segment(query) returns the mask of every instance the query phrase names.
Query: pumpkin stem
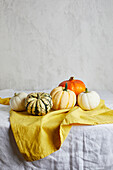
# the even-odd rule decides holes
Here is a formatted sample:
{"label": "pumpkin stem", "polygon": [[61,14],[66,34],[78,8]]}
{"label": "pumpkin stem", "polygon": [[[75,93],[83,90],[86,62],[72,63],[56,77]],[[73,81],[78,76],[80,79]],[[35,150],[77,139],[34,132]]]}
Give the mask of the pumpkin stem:
{"label": "pumpkin stem", "polygon": [[86,88],[85,91],[85,93],[88,93],[88,88]]}
{"label": "pumpkin stem", "polygon": [[67,87],[68,85],[66,81],[65,88],[63,91],[67,91]]}
{"label": "pumpkin stem", "polygon": [[70,81],[75,79],[73,78],[75,77],[70,77],[69,81],[70,79]]}
{"label": "pumpkin stem", "polygon": [[14,96],[17,96],[17,93],[14,93]]}

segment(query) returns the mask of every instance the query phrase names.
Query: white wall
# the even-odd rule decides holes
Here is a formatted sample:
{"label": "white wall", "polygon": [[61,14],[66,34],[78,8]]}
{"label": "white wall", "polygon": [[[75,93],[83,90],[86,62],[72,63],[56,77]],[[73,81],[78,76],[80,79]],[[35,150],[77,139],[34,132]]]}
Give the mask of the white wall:
{"label": "white wall", "polygon": [[74,76],[83,80],[90,89],[103,89],[113,91],[113,0],[0,0],[0,71],[0,89],[10,88],[22,90],[35,90],[50,89],[58,85],[62,81],[69,78],[70,76]]}

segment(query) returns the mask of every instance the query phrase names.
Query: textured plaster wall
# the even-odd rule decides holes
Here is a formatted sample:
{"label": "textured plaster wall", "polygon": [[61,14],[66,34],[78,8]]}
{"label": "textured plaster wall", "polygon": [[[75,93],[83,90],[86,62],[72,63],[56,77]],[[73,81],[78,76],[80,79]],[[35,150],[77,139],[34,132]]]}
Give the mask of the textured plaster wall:
{"label": "textured plaster wall", "polygon": [[71,76],[74,76],[83,80],[90,89],[103,89],[113,91],[113,0],[0,0],[0,89],[10,88],[22,90],[35,90],[50,89],[58,85],[63,80],[67,79]]}

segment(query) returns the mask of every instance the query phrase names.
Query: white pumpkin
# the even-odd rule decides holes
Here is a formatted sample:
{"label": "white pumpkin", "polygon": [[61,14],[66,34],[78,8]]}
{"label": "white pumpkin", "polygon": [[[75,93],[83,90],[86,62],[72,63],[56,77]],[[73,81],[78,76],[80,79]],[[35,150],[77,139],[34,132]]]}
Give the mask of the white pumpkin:
{"label": "white pumpkin", "polygon": [[10,99],[10,105],[11,109],[15,110],[16,111],[22,111],[26,110],[25,105],[25,98],[26,98],[28,94],[24,92],[23,92],[16,94],[15,92],[14,96]]}
{"label": "white pumpkin", "polygon": [[91,110],[95,108],[99,105],[100,101],[100,97],[97,92],[93,91],[88,91],[86,87],[86,91],[82,93],[81,92],[78,96],[78,105],[84,110]]}

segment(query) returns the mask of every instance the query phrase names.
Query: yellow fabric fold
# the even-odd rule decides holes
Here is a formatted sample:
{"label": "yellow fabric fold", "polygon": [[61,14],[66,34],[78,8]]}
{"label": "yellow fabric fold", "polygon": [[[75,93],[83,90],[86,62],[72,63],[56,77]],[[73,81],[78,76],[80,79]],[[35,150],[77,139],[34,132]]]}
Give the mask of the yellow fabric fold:
{"label": "yellow fabric fold", "polygon": [[1,98],[0,96],[0,104],[6,105],[10,105],[9,104],[11,98]]}
{"label": "yellow fabric fold", "polygon": [[17,144],[19,149],[23,156],[24,156],[25,160],[30,161],[38,160],[47,156],[52,153],[56,151],[60,148],[67,136],[73,124],[74,125],[89,125],[106,124],[113,123],[113,110],[110,109],[106,107],[103,100],[102,99],[98,107],[93,110],[89,111],[85,111],[80,108],[80,107],[76,106],[70,110],[68,109],[55,111],[51,111],[51,112],[44,116],[36,116],[28,115],[27,112],[16,112],[12,110],[10,112],[10,121],[12,130]]}
{"label": "yellow fabric fold", "polygon": [[[93,110],[89,111],[85,111],[80,108],[81,107],[75,106],[74,108],[70,109],[61,110],[53,111],[49,112],[47,115],[43,116],[35,116],[29,115],[26,111],[24,112],[16,112],[12,110],[10,112],[10,121],[15,140],[20,151],[25,159],[25,160],[30,161],[38,160],[43,158],[58,150],[61,146],[66,138],[73,124],[74,125],[91,125],[104,124],[108,124],[113,123],[113,110],[110,109],[105,106],[104,100],[101,100],[99,106]],[[8,104],[9,100],[7,97],[7,102],[4,100],[0,101],[0,103],[4,104]]]}

